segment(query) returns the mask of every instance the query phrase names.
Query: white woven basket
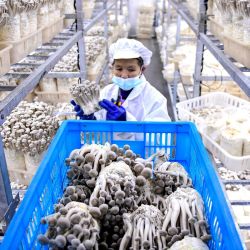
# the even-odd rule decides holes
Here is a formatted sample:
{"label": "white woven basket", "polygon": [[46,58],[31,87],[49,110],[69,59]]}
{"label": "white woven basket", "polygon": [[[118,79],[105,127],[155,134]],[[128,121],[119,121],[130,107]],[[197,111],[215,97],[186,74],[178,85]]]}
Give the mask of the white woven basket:
{"label": "white woven basket", "polygon": [[181,102],[176,105],[178,112],[179,119],[183,121],[190,121],[195,123],[201,134],[205,147],[216,157],[223,163],[225,167],[229,169],[234,171],[238,171],[248,169],[250,169],[250,155],[238,157],[232,155],[227,152],[217,143],[204,133],[206,126],[205,121],[201,118],[191,112],[192,109],[213,106],[217,105],[226,108],[233,107],[235,108],[246,107],[250,109],[250,102],[247,101],[222,92],[215,92],[217,93],[212,93],[185,101]]}

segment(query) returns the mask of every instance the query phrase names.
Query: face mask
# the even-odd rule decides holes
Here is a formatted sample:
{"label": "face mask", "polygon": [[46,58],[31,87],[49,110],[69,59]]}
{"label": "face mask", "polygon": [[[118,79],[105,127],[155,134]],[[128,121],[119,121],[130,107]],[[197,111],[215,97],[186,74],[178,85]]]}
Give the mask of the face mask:
{"label": "face mask", "polygon": [[126,90],[130,90],[138,85],[143,81],[140,76],[135,77],[131,78],[124,79],[124,78],[113,76],[112,81],[114,84],[118,85],[121,89]]}

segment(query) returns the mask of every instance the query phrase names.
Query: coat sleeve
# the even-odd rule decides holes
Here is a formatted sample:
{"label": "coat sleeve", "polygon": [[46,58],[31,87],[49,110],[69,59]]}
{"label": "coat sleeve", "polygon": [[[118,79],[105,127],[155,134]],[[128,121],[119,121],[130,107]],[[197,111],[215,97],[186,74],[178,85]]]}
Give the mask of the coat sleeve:
{"label": "coat sleeve", "polygon": [[157,94],[158,90],[154,95],[154,99],[150,101],[152,101],[153,102],[150,109],[145,116],[145,121],[171,121],[171,120],[168,113],[167,106],[167,100],[162,94],[158,93]]}
{"label": "coat sleeve", "polygon": [[137,121],[135,117],[136,116],[134,116],[128,111],[126,111],[126,120],[129,121]]}

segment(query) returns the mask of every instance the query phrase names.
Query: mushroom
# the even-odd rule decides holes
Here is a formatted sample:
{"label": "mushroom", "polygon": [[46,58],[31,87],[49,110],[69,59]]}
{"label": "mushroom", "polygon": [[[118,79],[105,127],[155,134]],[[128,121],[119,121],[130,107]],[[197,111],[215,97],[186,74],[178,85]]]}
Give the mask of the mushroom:
{"label": "mushroom", "polygon": [[7,118],[3,125],[1,129],[1,134],[3,138],[4,146],[29,155],[33,157],[37,155],[41,155],[47,148],[56,132],[59,126],[58,119],[53,116],[54,107],[43,102],[39,102],[29,103],[23,100],[11,113]]}
{"label": "mushroom", "polygon": [[100,229],[99,225],[95,219],[91,216],[89,208],[86,204],[77,202],[70,202],[65,206],[60,208],[58,212],[42,219],[43,223],[48,223],[48,229],[45,235],[39,235],[38,238],[39,242],[44,245],[48,245],[52,247],[57,246],[58,248],[62,248],[66,246],[71,247],[80,247],[80,249],[92,249],[96,245]]}
{"label": "mushroom", "polygon": [[140,249],[140,247],[144,249],[152,249],[154,248],[159,249],[163,249],[162,246],[163,244],[160,237],[159,231],[161,227],[163,216],[161,212],[155,207],[151,205],[142,205],[136,210],[130,214],[125,213],[123,216],[125,231],[126,231],[124,237],[123,237],[119,248],[120,250],[125,249]]}
{"label": "mushroom", "polygon": [[[184,236],[191,234],[195,237],[197,237],[205,241],[206,241],[212,238],[207,232],[208,227],[203,214],[204,207],[203,206],[203,202],[199,194],[195,189],[188,187],[184,188],[179,188],[169,196],[167,197],[166,201],[167,207],[161,233],[162,233],[162,237],[166,239],[167,246],[171,246],[176,240],[181,240]],[[173,237],[177,235],[179,237]]]}

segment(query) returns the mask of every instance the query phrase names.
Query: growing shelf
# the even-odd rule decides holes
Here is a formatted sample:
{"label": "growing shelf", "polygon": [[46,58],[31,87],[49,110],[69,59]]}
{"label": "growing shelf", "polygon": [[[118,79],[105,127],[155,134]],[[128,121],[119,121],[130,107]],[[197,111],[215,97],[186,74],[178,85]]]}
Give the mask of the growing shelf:
{"label": "growing shelf", "polygon": [[[2,125],[6,118],[17,105],[24,99],[26,95],[34,89],[43,77],[81,78],[81,81],[85,79],[86,73],[85,45],[84,38],[87,31],[93,27],[99,20],[104,20],[104,35],[107,39],[108,33],[108,17],[107,15],[109,10],[114,10],[117,17],[119,11],[123,5],[123,1],[119,1],[121,6],[118,6],[118,0],[109,0],[101,1],[101,8],[96,9],[92,19],[86,20],[83,19],[82,11],[82,0],[76,0],[76,13],[67,15],[66,18],[72,18],[77,20],[76,25],[54,36],[54,38],[49,42],[36,49],[37,52],[51,52],[50,56],[37,56],[33,55],[34,52],[26,56],[27,58],[43,62],[39,63],[26,63],[20,62],[13,65],[15,67],[31,67],[34,69],[30,72],[9,72],[4,76],[24,79],[18,86],[0,86],[0,91],[11,91],[9,95],[4,100],[0,102],[0,125]],[[4,230],[7,227],[14,213],[19,201],[18,194],[13,200],[4,152],[2,139],[0,135],[0,217],[5,222],[1,223],[1,227],[4,224]],[[65,73],[49,72],[56,64],[69,50],[75,43],[78,43],[79,55],[79,72]],[[107,64],[107,59],[106,63],[99,74],[104,74]],[[46,46],[55,46],[55,48],[51,49],[46,48]],[[97,74],[97,79],[100,80],[101,76]]]}
{"label": "growing shelf", "polygon": [[[169,3],[176,11],[181,17],[187,23],[197,36],[197,42],[202,44],[199,49],[197,45],[196,58],[205,51],[204,50],[203,45],[208,49],[224,68],[228,73],[233,81],[235,81],[241,89],[245,92],[248,97],[250,97],[250,75],[247,74],[250,70],[249,68],[238,66],[240,64],[228,56],[224,52],[224,46],[219,41],[219,40],[212,35],[206,32],[207,28],[202,26],[206,24],[205,20],[206,16],[200,15],[200,20],[197,21],[193,18],[188,9],[182,2],[178,2],[175,0],[169,0]],[[196,72],[195,69],[194,79],[197,83],[203,80],[208,80],[209,78],[202,77],[201,72]],[[200,0],[200,5],[202,9],[205,9],[205,0]],[[195,68],[200,67],[199,61],[196,61]],[[177,26],[177,31],[179,28]]]}

